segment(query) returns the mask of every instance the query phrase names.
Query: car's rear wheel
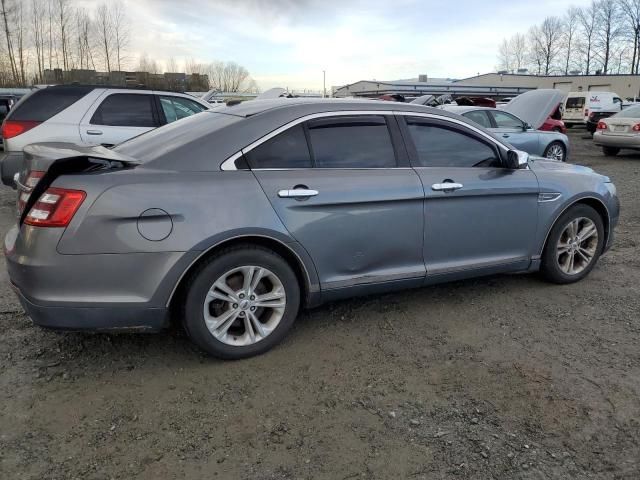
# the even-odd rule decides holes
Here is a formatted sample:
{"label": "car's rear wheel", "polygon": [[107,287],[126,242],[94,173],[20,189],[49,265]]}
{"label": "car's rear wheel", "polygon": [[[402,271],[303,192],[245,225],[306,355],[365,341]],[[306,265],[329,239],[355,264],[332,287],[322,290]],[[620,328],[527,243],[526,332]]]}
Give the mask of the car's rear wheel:
{"label": "car's rear wheel", "polygon": [[603,249],[604,237],[604,231],[603,220],[596,210],[587,205],[580,204],[570,208],[557,220],[550,233],[542,257],[541,272],[545,279],[554,283],[563,284],[572,283],[580,280],[586,276],[595,266]]}
{"label": "car's rear wheel", "polygon": [[547,158],[559,161],[565,161],[566,154],[566,150],[562,142],[558,141],[552,141],[547,147],[544,152],[543,156]]}
{"label": "car's rear wheel", "polygon": [[224,359],[239,359],[263,353],[281,341],[293,323],[297,315],[300,301],[300,288],[295,273],[284,259],[274,251],[258,246],[245,245],[224,250],[201,266],[191,277],[187,284],[184,305],[183,323],[191,340],[209,354]]}
{"label": "car's rear wheel", "polygon": [[605,156],[615,156],[620,152],[620,148],[614,147],[603,146],[602,148]]}

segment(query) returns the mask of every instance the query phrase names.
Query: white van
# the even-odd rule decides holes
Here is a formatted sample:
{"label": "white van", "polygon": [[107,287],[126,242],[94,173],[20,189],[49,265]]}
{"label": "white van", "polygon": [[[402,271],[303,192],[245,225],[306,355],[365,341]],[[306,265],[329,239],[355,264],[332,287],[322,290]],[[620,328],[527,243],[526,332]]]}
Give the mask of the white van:
{"label": "white van", "polygon": [[593,111],[614,112],[622,111],[622,100],[619,95],[613,92],[601,91],[588,91],[586,92],[570,92],[565,100],[563,117],[562,119],[567,127],[575,125],[586,125],[589,114]]}

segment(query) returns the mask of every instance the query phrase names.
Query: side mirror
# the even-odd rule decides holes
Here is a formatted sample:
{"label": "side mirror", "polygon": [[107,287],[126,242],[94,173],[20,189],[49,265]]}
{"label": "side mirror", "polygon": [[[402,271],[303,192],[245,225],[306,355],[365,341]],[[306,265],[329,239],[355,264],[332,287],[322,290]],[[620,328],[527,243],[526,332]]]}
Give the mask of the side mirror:
{"label": "side mirror", "polygon": [[524,122],[523,125],[523,131],[527,131],[527,130],[532,128],[528,123]]}
{"label": "side mirror", "polygon": [[524,169],[528,166],[529,154],[526,152],[518,150],[509,150],[507,154],[507,168],[515,170],[520,169]]}

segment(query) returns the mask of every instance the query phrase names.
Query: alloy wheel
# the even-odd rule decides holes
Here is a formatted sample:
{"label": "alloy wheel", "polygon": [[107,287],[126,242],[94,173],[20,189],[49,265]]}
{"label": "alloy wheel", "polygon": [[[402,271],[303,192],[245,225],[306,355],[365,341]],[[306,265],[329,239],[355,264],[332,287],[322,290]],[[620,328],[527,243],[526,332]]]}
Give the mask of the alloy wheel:
{"label": "alloy wheel", "polygon": [[549,147],[549,148],[547,152],[546,157],[547,158],[559,161],[563,161],[564,159],[564,150],[562,146],[558,144],[554,144]]}
{"label": "alloy wheel", "polygon": [[204,301],[203,311],[205,323],[210,333],[220,342],[234,346],[245,346],[254,344],[265,338],[275,329],[282,319],[286,306],[286,297],[283,283],[271,270],[257,266],[241,266],[228,271],[215,281],[208,291]]}
{"label": "alloy wheel", "polygon": [[591,219],[585,217],[581,217],[572,220],[566,225],[559,238],[556,250],[558,264],[561,271],[568,275],[576,275],[584,271],[591,263],[596,255],[598,244],[598,231],[596,225]]}

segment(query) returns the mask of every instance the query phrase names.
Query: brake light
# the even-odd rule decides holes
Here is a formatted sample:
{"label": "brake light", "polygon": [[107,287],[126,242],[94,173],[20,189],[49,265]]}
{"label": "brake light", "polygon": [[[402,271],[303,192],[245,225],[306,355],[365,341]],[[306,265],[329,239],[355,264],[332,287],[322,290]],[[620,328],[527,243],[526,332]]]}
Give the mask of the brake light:
{"label": "brake light", "polygon": [[605,122],[599,121],[597,125],[597,129],[600,130],[606,130],[607,128],[607,126]]}
{"label": "brake light", "polygon": [[595,112],[591,112],[590,114],[589,112],[589,118],[592,119],[595,117]]}
{"label": "brake light", "polygon": [[42,122],[34,121],[17,121],[5,120],[2,125],[1,134],[4,139],[8,139],[13,138],[39,125]]}
{"label": "brake light", "polygon": [[636,132],[640,132],[640,123],[635,124],[632,128],[632,131]]}
{"label": "brake light", "polygon": [[51,227],[66,227],[70,222],[78,209],[86,197],[85,191],[56,188],[49,188],[38,200],[33,206],[26,217],[24,223],[32,226]]}
{"label": "brake light", "polygon": [[584,114],[585,117],[589,115],[589,110],[590,109],[586,108],[585,107]]}
{"label": "brake light", "polygon": [[[30,171],[27,176],[25,182],[25,186],[32,189],[39,183],[40,179],[44,176],[45,172],[43,171]],[[18,200],[18,209],[21,214],[24,209],[26,204],[29,199],[31,190],[26,191],[21,191]]]}

